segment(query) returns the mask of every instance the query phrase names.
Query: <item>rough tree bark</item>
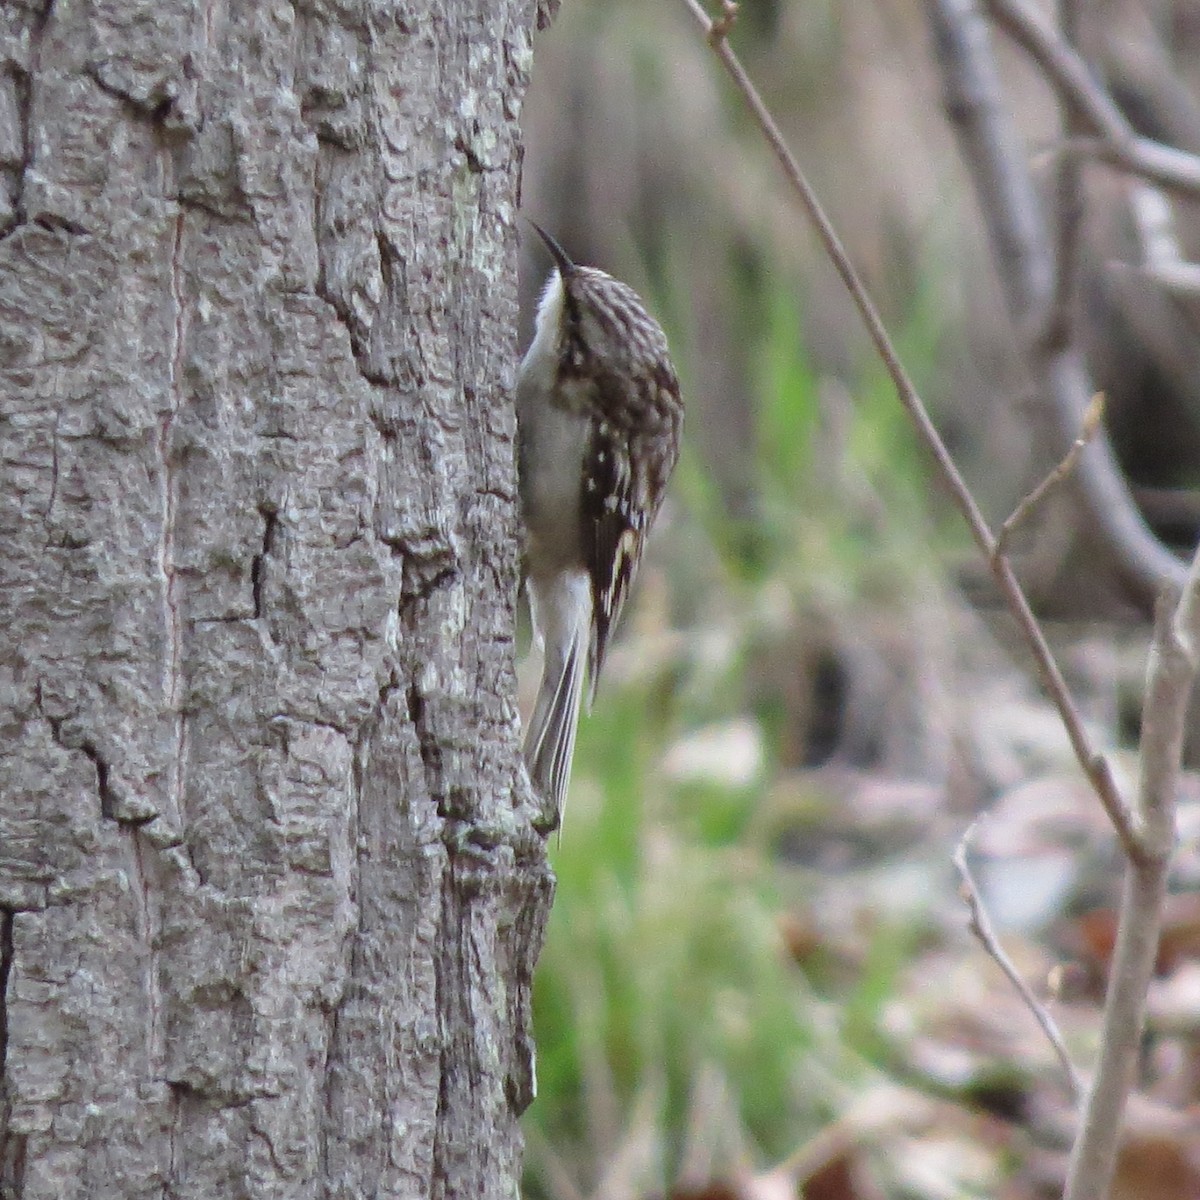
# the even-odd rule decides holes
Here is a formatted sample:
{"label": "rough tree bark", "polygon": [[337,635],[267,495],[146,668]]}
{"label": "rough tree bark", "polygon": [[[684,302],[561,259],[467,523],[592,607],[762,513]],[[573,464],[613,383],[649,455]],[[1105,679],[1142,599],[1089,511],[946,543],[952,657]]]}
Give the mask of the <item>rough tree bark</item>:
{"label": "rough tree bark", "polygon": [[532,1092],[529,985],[553,886],[519,770],[512,662],[516,571],[512,408],[517,115],[527,79],[533,9],[518,0],[280,0],[6,0],[0,18],[0,1198],[487,1197],[515,1194],[521,1144],[515,1120]]}

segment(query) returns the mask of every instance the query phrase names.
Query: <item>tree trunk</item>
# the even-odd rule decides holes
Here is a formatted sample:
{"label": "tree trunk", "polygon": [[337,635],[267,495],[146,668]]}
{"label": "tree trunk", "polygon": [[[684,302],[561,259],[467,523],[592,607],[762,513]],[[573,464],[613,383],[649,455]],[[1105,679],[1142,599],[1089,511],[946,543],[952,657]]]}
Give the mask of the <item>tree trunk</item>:
{"label": "tree trunk", "polygon": [[0,6],[0,618],[0,1198],[513,1196],[520,1164],[518,1116],[532,1093],[529,986],[553,887],[519,767],[511,638],[517,565],[513,452],[514,227],[519,159],[516,117],[526,84],[532,13],[514,0],[258,3],[247,0],[60,0]]}

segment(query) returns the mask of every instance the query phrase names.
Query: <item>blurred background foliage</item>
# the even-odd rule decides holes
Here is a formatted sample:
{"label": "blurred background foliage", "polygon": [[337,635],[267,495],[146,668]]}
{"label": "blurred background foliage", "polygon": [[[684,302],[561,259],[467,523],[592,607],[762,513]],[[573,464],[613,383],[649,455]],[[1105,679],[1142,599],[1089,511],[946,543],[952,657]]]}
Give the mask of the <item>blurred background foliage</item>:
{"label": "blurred background foliage", "polygon": [[[529,1197],[806,1196],[812,1200],[1057,1195],[1068,1141],[1065,1092],[1034,1023],[968,935],[948,856],[970,819],[990,806],[991,840],[981,843],[991,901],[1030,978],[1055,980],[1063,1025],[1085,1061],[1094,1049],[1105,952],[1088,920],[1113,904],[1110,841],[961,526],[939,487],[850,304],[680,2],[566,0],[551,30],[539,36],[527,109],[523,206],[573,254],[632,282],[664,322],[688,403],[685,452],[592,715],[583,717],[563,835],[552,852],[559,888],[534,992],[539,1094],[526,1119]],[[746,0],[732,40],[830,211],[960,466],[994,525],[1065,450],[1022,378],[1019,331],[1008,318],[945,118],[922,5],[915,0]],[[1117,449],[1160,536],[1187,546],[1200,526],[1200,372],[1191,376],[1193,314],[1172,311],[1174,336],[1143,337],[1148,305],[1164,302],[1109,265],[1132,255],[1127,182],[1090,170],[1084,327]],[[1147,627],[1066,492],[1046,502],[1015,543],[1021,572],[1101,745],[1134,746]],[[1163,104],[1138,89],[1136,65],[1150,35],[1185,63],[1200,38],[1198,5],[1103,3],[1114,41],[1095,49],[1150,120]],[[1034,156],[1058,135],[1055,103],[1025,62],[997,44],[1014,111]],[[545,256],[525,237],[523,269],[527,337]],[[1189,124],[1176,103],[1171,137],[1184,145]],[[1196,1138],[1179,1150],[1196,1167]]]}

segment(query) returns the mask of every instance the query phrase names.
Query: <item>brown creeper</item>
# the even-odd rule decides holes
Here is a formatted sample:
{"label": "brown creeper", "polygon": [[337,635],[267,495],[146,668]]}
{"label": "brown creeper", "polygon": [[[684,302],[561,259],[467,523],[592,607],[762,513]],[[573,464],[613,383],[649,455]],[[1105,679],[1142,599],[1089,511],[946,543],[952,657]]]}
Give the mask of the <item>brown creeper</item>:
{"label": "brown creeper", "polygon": [[525,740],[524,758],[535,790],[558,818],[561,814],[569,779],[582,687],[586,643],[590,706],[611,636],[640,561],[644,545],[677,459],[683,414],[678,382],[663,332],[632,289],[598,269],[575,265],[552,238],[531,222],[556,263],[538,307],[534,337],[520,366],[517,389],[520,494],[527,537],[525,571],[535,638],[544,648],[543,677]]}

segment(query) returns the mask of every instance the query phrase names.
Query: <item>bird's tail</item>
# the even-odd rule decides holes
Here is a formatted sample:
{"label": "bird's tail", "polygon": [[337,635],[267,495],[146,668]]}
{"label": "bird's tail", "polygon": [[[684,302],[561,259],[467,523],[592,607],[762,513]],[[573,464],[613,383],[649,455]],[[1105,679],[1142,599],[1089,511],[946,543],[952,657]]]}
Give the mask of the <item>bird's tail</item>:
{"label": "bird's tail", "polygon": [[541,684],[524,743],[524,761],[536,793],[560,823],[569,782],[577,728],[590,627],[590,595],[585,576],[576,585],[574,579],[568,587],[555,589],[556,594],[547,595],[535,586],[529,587],[534,626],[543,641],[545,655]]}

